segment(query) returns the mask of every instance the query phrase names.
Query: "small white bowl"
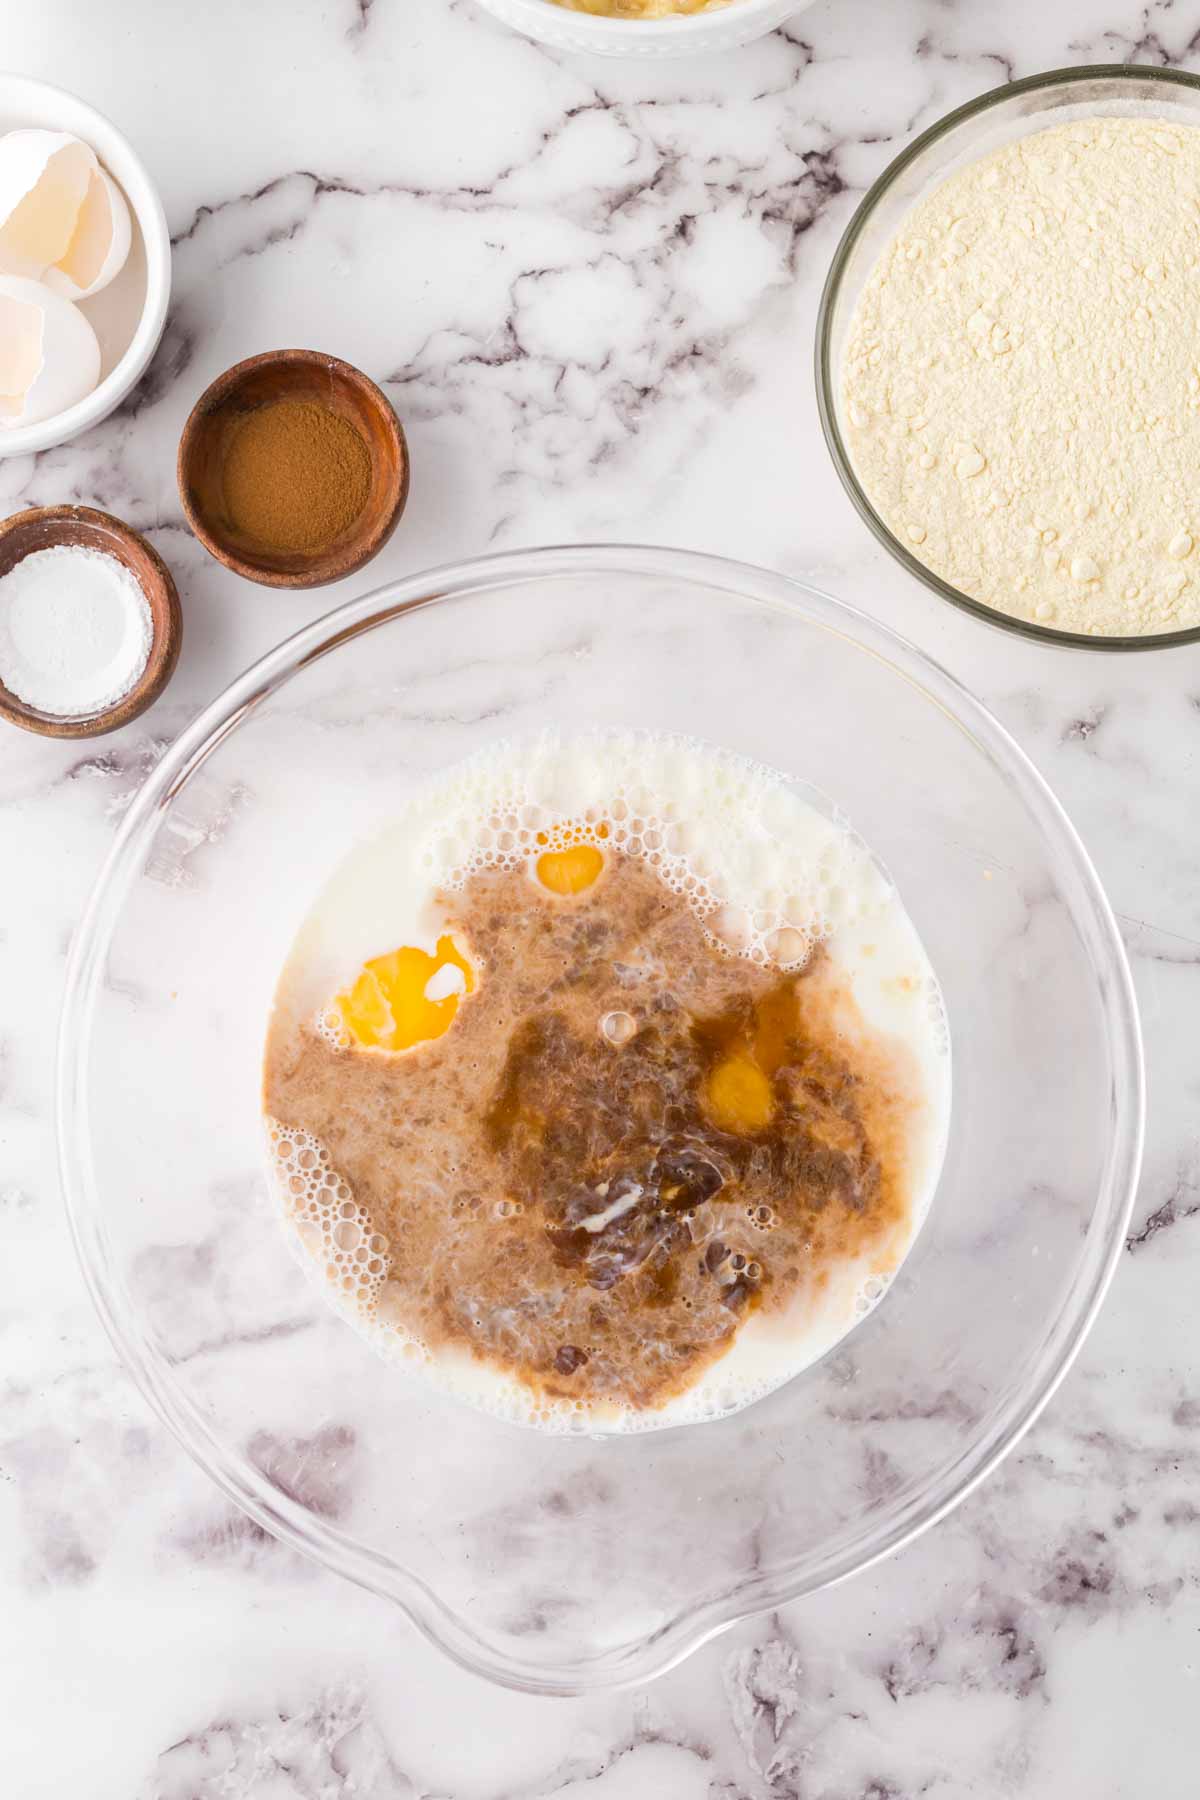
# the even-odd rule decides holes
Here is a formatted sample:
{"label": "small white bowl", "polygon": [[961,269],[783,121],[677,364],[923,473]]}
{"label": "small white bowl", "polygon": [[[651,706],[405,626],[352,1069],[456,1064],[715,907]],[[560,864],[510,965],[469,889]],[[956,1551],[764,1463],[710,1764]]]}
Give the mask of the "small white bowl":
{"label": "small white bowl", "polygon": [[102,356],[100,385],[83,400],[48,420],[0,432],[0,459],[44,450],[70,440],[109,416],[142,377],[158,345],[166,320],[171,278],[170,239],[162,204],[145,166],[123,135],[101,114],[75,96],[52,85],[0,71],[0,134],[19,127],[33,126],[72,133],[90,145],[128,199],[133,227],[132,247],[125,268],[107,288],[79,305],[98,335]]}
{"label": "small white bowl", "polygon": [[738,47],[769,33],[793,14],[812,4],[812,0],[730,0],[730,5],[697,14],[653,20],[621,19],[578,12],[556,4],[554,0],[480,0],[480,5],[511,28],[558,49],[645,60],[704,54]]}

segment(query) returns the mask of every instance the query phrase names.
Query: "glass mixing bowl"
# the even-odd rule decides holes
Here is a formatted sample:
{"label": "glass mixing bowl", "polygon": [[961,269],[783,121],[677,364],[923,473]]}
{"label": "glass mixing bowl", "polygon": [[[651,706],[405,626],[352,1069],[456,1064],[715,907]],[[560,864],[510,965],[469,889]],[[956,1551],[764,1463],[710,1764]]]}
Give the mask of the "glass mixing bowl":
{"label": "glass mixing bowl", "polygon": [[956,171],[1020,137],[1088,116],[1166,118],[1194,126],[1200,123],[1200,77],[1173,68],[1091,65],[1052,71],[1004,85],[956,109],[927,130],[887,167],[859,205],[835,253],[819,306],[816,333],[816,386],[820,417],[837,473],[865,523],[892,556],[931,591],[992,625],[1044,643],[1098,651],[1153,650],[1200,641],[1200,628],[1133,636],[1096,636],[1069,632],[1011,617],[971,598],[926,567],[884,522],[858,479],[843,435],[841,372],[844,345],[860,295],[881,254],[897,232],[905,215]]}
{"label": "glass mixing bowl", "polygon": [[[63,1179],[82,1263],[104,1322],[133,1374],[182,1443],[240,1507],[284,1541],[402,1606],[428,1637],[477,1672],[530,1691],[566,1692],[653,1677],[732,1621],[847,1576],[910,1539],[958,1502],[1015,1442],[1062,1378],[1100,1302],[1124,1235],[1141,1152],[1142,1070],[1134,996],[1113,918],[1080,841],[1035,770],[990,715],[943,671],[885,628],[797,582],[729,562],[684,553],[608,547],[523,551],[422,575],[353,601],[298,633],[237,680],[169,749],[130,807],[72,950],[61,1044],[60,1130]],[[837,801],[890,869],[941,978],[954,1042],[955,1102],[945,1173],[923,1232],[884,1301],[831,1355],[764,1400],[722,1421],[615,1439],[549,1437],[476,1412],[382,1361],[322,1302],[289,1252],[265,1183],[259,1114],[260,1056],[273,985],[298,923],[334,863],[390,815],[413,784],[496,739],[546,728],[656,728],[706,737],[814,783]]]}

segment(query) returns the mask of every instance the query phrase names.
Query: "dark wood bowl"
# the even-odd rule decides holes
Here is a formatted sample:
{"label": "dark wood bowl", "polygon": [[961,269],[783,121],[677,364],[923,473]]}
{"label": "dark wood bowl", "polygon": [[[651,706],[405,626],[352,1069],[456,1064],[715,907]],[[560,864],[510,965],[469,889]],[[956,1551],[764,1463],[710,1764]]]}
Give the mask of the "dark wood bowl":
{"label": "dark wood bowl", "polygon": [[87,507],[66,505],[26,510],[0,523],[0,578],[7,574],[30,553],[58,546],[81,546],[107,553],[124,565],[136,578],[150,606],[153,636],[146,668],[129,693],[109,709],[89,717],[65,717],[41,711],[16,698],[0,681],[0,719],[52,739],[96,738],[127,725],[150,707],[163,691],[177,665],[182,639],[182,616],[176,584],[160,555],[142,535],[111,514]]}
{"label": "dark wood bowl", "polygon": [[[225,371],[202,395],[186,422],[178,453],[178,483],[185,515],[196,537],[221,564],[248,580],[279,588],[306,589],[339,581],[365,566],[388,542],[405,508],[409,487],[409,459],[404,433],[390,402],[373,381],[349,364],[319,352],[292,349],[260,354]],[[223,485],[225,459],[235,428],[246,413],[277,400],[310,401],[330,409],[356,428],[367,445],[371,464],[371,491],[362,513],[337,540],[317,552],[280,551],[238,532],[227,514]]]}

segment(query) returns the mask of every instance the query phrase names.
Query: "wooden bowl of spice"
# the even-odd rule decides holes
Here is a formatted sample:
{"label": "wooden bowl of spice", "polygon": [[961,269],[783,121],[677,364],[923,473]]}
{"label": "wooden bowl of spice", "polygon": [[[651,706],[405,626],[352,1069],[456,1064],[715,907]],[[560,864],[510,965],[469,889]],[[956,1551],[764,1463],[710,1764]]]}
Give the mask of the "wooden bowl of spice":
{"label": "wooden bowl of spice", "polygon": [[100,736],[130,723],[158,699],[175,669],[181,647],[182,621],[178,592],[170,572],[148,541],[118,518],[90,507],[68,505],[26,510],[0,523],[0,719],[45,736],[72,740]]}
{"label": "wooden bowl of spice", "polygon": [[408,496],[409,462],[403,430],[386,396],[365,374],[339,359],[314,351],[291,349],[257,355],[230,368],[204,392],[187,421],[179,448],[178,477],[184,512],[195,535],[222,564],[248,580],[280,588],[310,588],[338,581],[360,569],[384,547],[402,515]]}

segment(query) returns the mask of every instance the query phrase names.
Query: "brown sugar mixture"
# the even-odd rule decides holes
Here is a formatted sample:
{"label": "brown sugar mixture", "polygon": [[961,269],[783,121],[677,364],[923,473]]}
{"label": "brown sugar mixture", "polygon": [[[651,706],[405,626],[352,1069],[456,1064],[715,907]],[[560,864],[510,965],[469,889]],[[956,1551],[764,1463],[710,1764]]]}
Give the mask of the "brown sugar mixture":
{"label": "brown sugar mixture", "polygon": [[685,898],[671,892],[644,861],[612,852],[596,884],[572,898],[547,893],[524,870],[476,873],[442,903],[478,977],[445,1035],[402,1054],[336,1045],[307,1024],[274,1027],[266,1050],[265,1111],[283,1126],[315,1136],[388,1246],[388,1286],[405,1329],[430,1349],[465,1348],[550,1398],[650,1409],[689,1388],[752,1313],[781,1313],[817,1296],[835,1267],[866,1254],[899,1261],[910,1220],[909,1141],[917,1088],[903,1049],[873,1040],[822,951],[799,972],[765,968],[720,952]]}

